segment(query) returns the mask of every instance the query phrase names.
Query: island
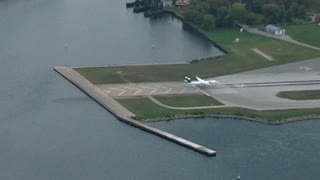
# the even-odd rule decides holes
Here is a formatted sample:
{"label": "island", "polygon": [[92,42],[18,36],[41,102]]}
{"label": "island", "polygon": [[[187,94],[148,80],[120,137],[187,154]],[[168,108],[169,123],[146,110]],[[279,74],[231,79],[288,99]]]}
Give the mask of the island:
{"label": "island", "polygon": [[[295,3],[295,6],[289,6],[284,12],[292,12],[299,9],[299,13],[288,14],[271,18],[268,13],[281,12],[278,4],[257,5],[257,7],[247,7],[248,3],[232,3],[228,1],[220,1],[228,4],[216,4],[205,1],[193,6],[192,1],[183,7],[176,6],[166,7],[160,13],[168,13],[182,20],[187,28],[191,28],[216,46],[226,54],[215,58],[194,59],[188,63],[178,64],[140,65],[100,67],[58,67],[54,69],[82,90],[121,120],[132,125],[183,145],[210,156],[215,155],[214,151],[176,136],[149,126],[144,122],[150,122],[192,117],[228,117],[270,124],[280,124],[302,120],[320,119],[320,47],[319,42],[320,26],[317,25],[318,15],[314,14],[314,21],[302,20],[308,15],[307,10],[309,5]],[[199,87],[190,85],[182,80],[187,76],[216,80],[218,84],[211,86]],[[224,17],[220,17],[223,12],[225,6],[233,9],[232,13],[226,12]],[[209,3],[209,9],[204,5]],[[197,11],[201,9],[201,14]]]}

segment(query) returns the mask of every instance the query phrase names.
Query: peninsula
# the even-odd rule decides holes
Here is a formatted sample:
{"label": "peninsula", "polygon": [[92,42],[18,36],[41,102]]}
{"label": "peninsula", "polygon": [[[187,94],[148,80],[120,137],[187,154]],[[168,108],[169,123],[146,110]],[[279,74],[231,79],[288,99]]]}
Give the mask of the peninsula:
{"label": "peninsula", "polygon": [[[193,60],[188,63],[180,64],[140,65],[100,67],[58,67],[54,69],[102,105],[121,120],[125,122],[210,156],[215,155],[214,151],[144,124],[144,122],[150,122],[192,117],[229,117],[254,121],[271,124],[279,124],[301,120],[320,119],[320,81],[319,77],[320,67],[320,48],[316,42],[320,29],[315,23],[300,24],[306,29],[300,28],[300,31],[310,31],[315,38],[313,40],[308,37],[301,36],[298,28],[293,32],[288,32],[291,36],[286,35],[282,36],[265,32],[262,26],[254,27],[239,23],[235,26],[225,26],[217,28],[211,26],[207,26],[206,21],[212,21],[211,17],[202,16],[203,24],[197,24],[190,14],[194,13],[192,8],[186,9],[174,7],[165,9],[164,13],[168,13],[180,19],[189,27],[216,45],[226,54],[219,57]],[[203,88],[189,85],[182,81],[185,76],[193,77],[198,76],[204,78],[214,78],[219,84],[213,87],[207,87]],[[243,4],[232,4],[232,8],[243,8]],[[251,19],[233,19],[246,22]],[[293,28],[289,25],[283,25],[283,28]]]}

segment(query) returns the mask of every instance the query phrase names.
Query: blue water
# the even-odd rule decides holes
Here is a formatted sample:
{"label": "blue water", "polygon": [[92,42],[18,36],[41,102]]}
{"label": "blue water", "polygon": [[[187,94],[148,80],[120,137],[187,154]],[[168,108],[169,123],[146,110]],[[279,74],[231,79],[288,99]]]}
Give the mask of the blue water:
{"label": "blue water", "polygon": [[192,119],[157,123],[153,125],[217,150],[218,154],[216,158],[209,158],[120,122],[76,88],[52,70],[53,66],[66,65],[101,65],[185,62],[197,58],[222,54],[215,47],[197,35],[182,29],[182,23],[168,16],[154,20],[144,18],[142,14],[133,14],[131,10],[125,9],[125,0],[1,0],[0,5],[0,83],[0,179],[13,180],[57,179],[61,180],[98,179],[138,179],[233,179],[240,174],[243,179],[318,179],[320,163],[320,135],[319,131],[320,121],[308,121],[279,126],[270,126],[238,120]]}

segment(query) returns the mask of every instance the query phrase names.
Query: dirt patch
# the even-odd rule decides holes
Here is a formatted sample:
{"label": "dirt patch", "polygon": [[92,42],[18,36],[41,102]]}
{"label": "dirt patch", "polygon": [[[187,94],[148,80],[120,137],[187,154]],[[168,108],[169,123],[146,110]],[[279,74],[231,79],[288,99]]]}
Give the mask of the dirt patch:
{"label": "dirt patch", "polygon": [[259,49],[255,48],[251,49],[257,54],[263,57],[269,61],[274,61],[275,59],[270,55],[266,53]]}

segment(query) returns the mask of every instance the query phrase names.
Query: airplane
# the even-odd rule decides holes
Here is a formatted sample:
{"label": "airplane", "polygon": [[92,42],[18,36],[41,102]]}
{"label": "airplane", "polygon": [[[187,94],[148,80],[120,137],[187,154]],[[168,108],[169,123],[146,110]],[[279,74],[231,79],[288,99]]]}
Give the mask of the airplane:
{"label": "airplane", "polygon": [[197,76],[195,77],[196,79],[196,81],[192,81],[191,78],[190,78],[186,76],[185,75],[184,81],[189,84],[197,86],[204,87],[214,85],[218,85],[218,81],[214,80],[208,80],[202,79]]}

